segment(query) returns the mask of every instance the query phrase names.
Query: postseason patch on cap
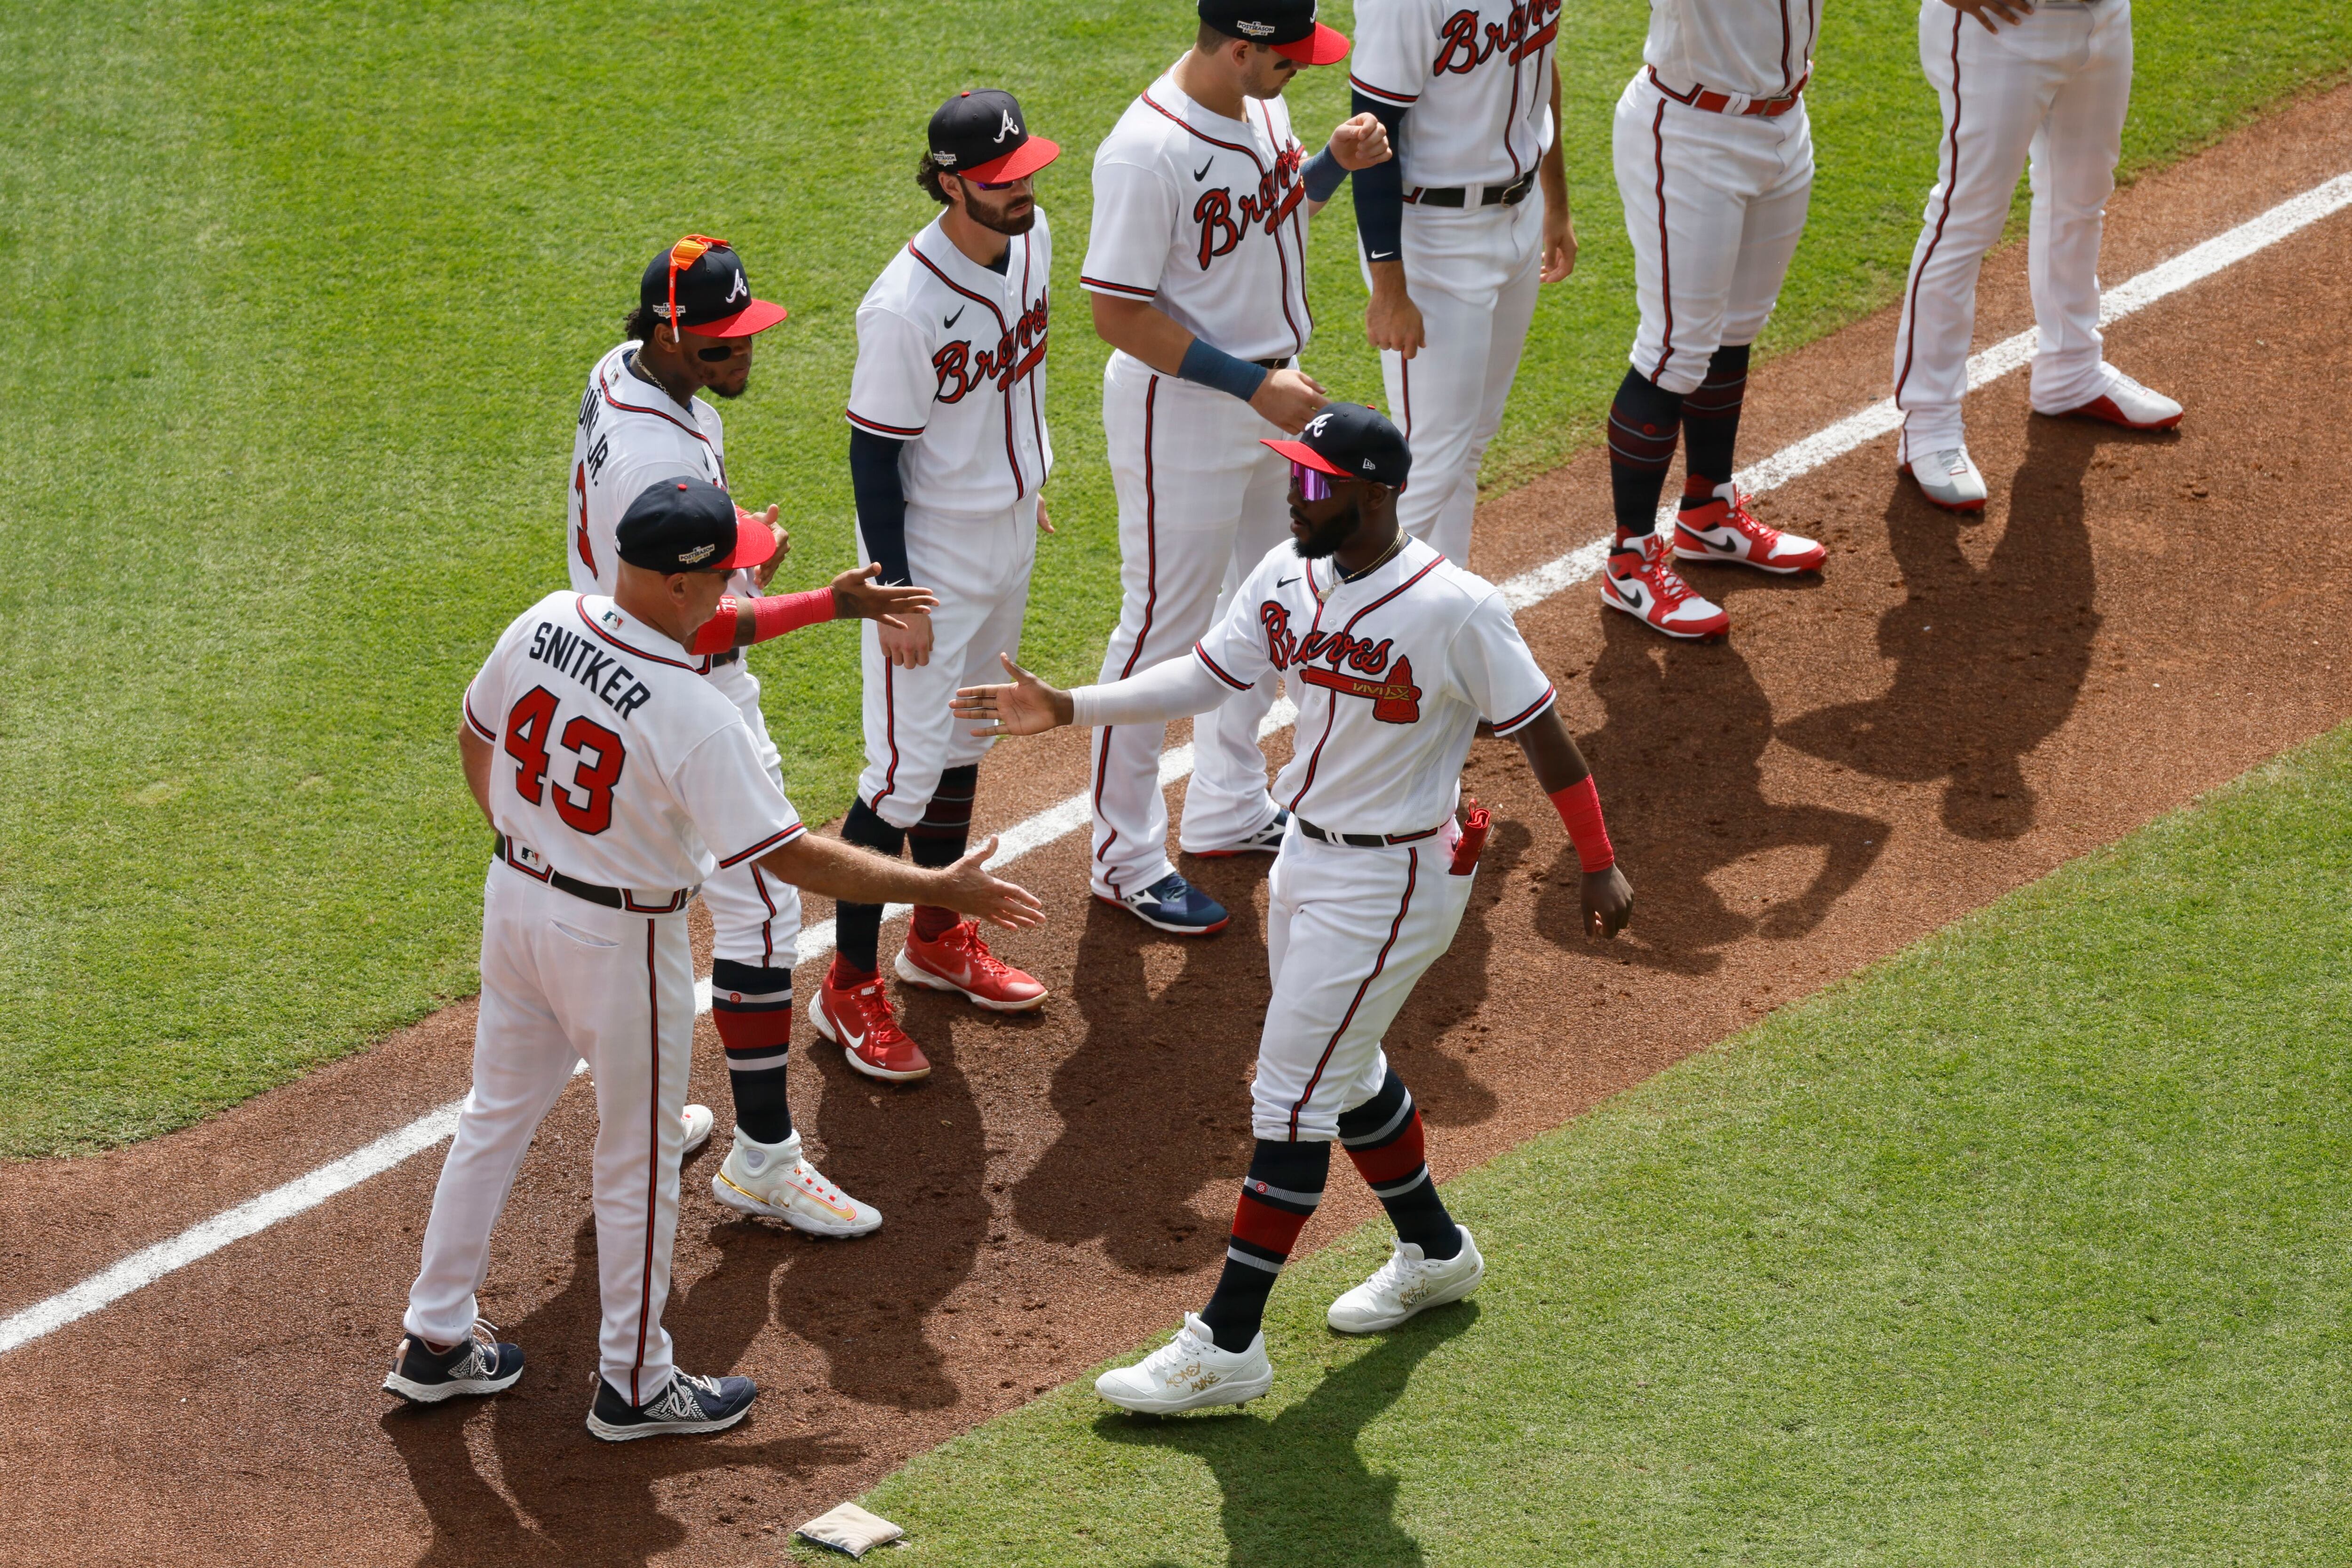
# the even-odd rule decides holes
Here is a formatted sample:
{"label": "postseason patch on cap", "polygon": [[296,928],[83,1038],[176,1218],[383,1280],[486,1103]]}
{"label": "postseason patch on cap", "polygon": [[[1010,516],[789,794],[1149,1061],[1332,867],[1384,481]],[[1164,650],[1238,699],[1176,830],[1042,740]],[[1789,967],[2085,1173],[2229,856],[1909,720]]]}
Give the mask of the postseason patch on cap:
{"label": "postseason patch on cap", "polygon": [[689,476],[677,476],[650,484],[632,501],[615,529],[620,559],[630,565],[665,574],[758,565],[774,551],[774,536],[766,527],[744,527],[730,493],[717,486]]}
{"label": "postseason patch on cap", "polygon": [[1031,175],[1058,156],[1058,144],[1029,132],[1019,101],[1010,92],[993,89],[965,90],[943,103],[932,116],[928,128],[928,149],[931,162],[940,169],[986,184],[1007,183]]}
{"label": "postseason patch on cap", "polygon": [[1349,46],[1346,37],[1318,22],[1316,0],[1197,0],[1201,22],[1225,35],[1270,47],[1277,53],[1302,65],[1330,65],[1347,57]]}

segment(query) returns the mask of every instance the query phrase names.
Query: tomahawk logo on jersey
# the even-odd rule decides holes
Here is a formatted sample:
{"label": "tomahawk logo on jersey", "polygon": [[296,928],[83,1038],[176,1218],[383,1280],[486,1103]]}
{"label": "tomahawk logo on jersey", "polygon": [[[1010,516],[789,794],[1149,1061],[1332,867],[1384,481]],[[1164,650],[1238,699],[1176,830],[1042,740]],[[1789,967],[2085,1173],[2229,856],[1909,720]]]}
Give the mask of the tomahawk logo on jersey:
{"label": "tomahawk logo on jersey", "polygon": [[1457,0],[1363,0],[1359,4],[1350,86],[1378,102],[1414,110],[1403,121],[1397,146],[1409,199],[1414,188],[1508,184],[1535,168],[1552,135],[1549,111],[1550,53],[1558,34],[1559,0],[1464,5]]}
{"label": "tomahawk logo on jersey", "polygon": [[1497,589],[1410,540],[1397,555],[1362,579],[1341,584],[1330,561],[1302,561],[1288,542],[1271,550],[1240,589],[1227,616],[1195,647],[1195,656],[1220,679],[1239,691],[1270,669],[1294,672],[1297,742],[1272,793],[1288,809],[1333,832],[1411,836],[1438,830],[1454,811],[1460,769],[1477,723],[1486,720],[1497,734],[1511,734],[1549,710],[1556,692],[1525,644]]}
{"label": "tomahawk logo on jersey", "polygon": [[[611,350],[593,368],[577,416],[570,504],[572,543],[567,561],[572,586],[578,593],[611,594],[617,583],[616,529],[628,506],[653,482],[683,475],[701,479],[726,489],[723,422],[718,410],[703,398],[690,398],[683,405],[629,368],[639,345],[628,341]],[[756,594],[747,574],[738,574],[730,585],[740,596]]]}
{"label": "tomahawk logo on jersey", "polygon": [[975,263],[950,240],[937,218],[893,258],[864,296],[856,314],[858,350],[846,416],[852,424],[890,440],[908,443],[899,458],[905,498],[910,506],[959,514],[1000,511],[1035,493],[1051,471],[1053,454],[1044,417],[1052,251],[1050,227],[1041,209],[1028,233],[1011,237],[1002,272]]}
{"label": "tomahawk logo on jersey", "polygon": [[1171,75],[1164,75],[1129,107],[1097,149],[1094,169],[1095,209],[1081,282],[1088,290],[1150,301],[1194,335],[1237,357],[1255,360],[1290,358],[1302,351],[1312,329],[1305,289],[1304,149],[1292,133],[1288,108],[1282,99],[1246,100],[1239,121],[1205,110],[1178,89]]}
{"label": "tomahawk logo on jersey", "polygon": [[545,597],[509,626],[466,691],[462,710],[469,730],[498,749],[489,790],[492,822],[507,841],[508,864],[543,880],[554,872],[608,888],[677,891],[791,841],[803,831],[799,817],[758,754],[751,731],[735,704],[705,678],[709,664],[602,597],[561,591]]}

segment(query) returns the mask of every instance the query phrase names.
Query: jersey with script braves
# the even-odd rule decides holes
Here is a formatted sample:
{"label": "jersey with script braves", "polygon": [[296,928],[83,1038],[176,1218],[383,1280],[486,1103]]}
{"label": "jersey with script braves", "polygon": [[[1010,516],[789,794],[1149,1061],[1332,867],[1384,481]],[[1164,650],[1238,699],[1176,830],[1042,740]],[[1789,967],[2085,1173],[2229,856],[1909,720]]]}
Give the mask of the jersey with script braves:
{"label": "jersey with script braves", "polygon": [[1166,74],[1130,105],[1097,150],[1093,174],[1095,206],[1081,284],[1094,292],[1150,301],[1195,336],[1232,355],[1249,360],[1288,358],[1302,351],[1312,331],[1306,293],[1304,154],[1283,100],[1245,100],[1241,121],[1210,112],[1184,95]]}
{"label": "jersey with script braves", "polygon": [[709,665],[602,596],[560,591],[535,604],[507,628],[464,694],[464,721],[495,752],[489,790],[492,823],[512,846],[509,863],[532,875],[556,871],[590,883],[661,895],[702,883],[715,868],[732,867],[788,843],[804,832],[796,812],[758,757],[752,735],[735,702],[703,678]]}
{"label": "jersey with script braves", "polygon": [[1479,720],[1506,735],[1531,722],[1552,706],[1555,689],[1528,649],[1498,590],[1410,538],[1397,555],[1362,579],[1342,583],[1330,561],[1302,561],[1286,542],[1269,552],[1237,592],[1228,615],[1194,648],[1198,660],[1234,690],[1245,689],[1268,669],[1284,672],[1298,712],[1293,757],[1275,783],[1275,797],[1293,812],[1331,832],[1410,836],[1436,832],[1454,811],[1461,769]]}
{"label": "jersey with script braves", "polygon": [[1350,85],[1378,101],[1408,109],[1396,150],[1406,188],[1508,184],[1536,168],[1553,134],[1549,108],[1560,0],[1358,0]]}
{"label": "jersey with script braves", "polygon": [[1643,57],[1664,87],[1678,96],[1706,89],[1756,99],[1784,96],[1798,89],[1808,75],[1818,35],[1821,0],[1651,0],[1651,16]]}
{"label": "jersey with script braves", "polygon": [[[631,368],[641,344],[632,340],[607,353],[593,369],[578,412],[568,508],[572,545],[567,553],[571,584],[575,592],[611,595],[617,584],[616,527],[631,503],[652,482],[685,474],[727,489],[720,412],[700,396],[679,403]],[[739,595],[756,594],[748,572],[731,577],[730,589]]]}
{"label": "jersey with script braves", "polygon": [[846,416],[856,426],[907,444],[899,458],[906,500],[931,511],[997,512],[1036,492],[1051,469],[1052,453],[1044,418],[1051,244],[1048,223],[1040,210],[1029,233],[1010,238],[1003,272],[974,263],[952,243],[937,219],[895,256],[866,292],[856,314],[858,351]]}

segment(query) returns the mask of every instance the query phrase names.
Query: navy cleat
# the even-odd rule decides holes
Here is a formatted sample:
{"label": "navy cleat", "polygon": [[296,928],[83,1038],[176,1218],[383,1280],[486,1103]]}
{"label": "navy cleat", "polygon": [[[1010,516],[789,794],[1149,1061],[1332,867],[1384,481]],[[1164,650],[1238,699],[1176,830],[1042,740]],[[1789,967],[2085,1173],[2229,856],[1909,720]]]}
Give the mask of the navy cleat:
{"label": "navy cleat", "polygon": [[1230,918],[1224,907],[1172,872],[1146,889],[1123,894],[1116,898],[1096,894],[1102,901],[1128,910],[1158,931],[1190,936],[1207,936],[1223,930]]}
{"label": "navy cleat", "polygon": [[416,1335],[404,1336],[383,1388],[414,1404],[436,1404],[457,1396],[494,1394],[509,1387],[522,1376],[525,1356],[517,1345],[498,1342],[494,1326],[478,1318],[466,1337],[446,1352],[434,1352]]}
{"label": "navy cleat", "polygon": [[660,1435],[694,1435],[717,1433],[743,1420],[757,1394],[752,1380],[740,1376],[701,1377],[677,1372],[660,1393],[642,1405],[633,1405],[600,1375],[587,1426],[593,1435],[612,1443]]}
{"label": "navy cleat", "polygon": [[1197,858],[1222,858],[1254,853],[1277,854],[1291,821],[1291,814],[1286,808],[1277,808],[1276,814],[1267,824],[1236,842],[1216,849],[1192,852]]}

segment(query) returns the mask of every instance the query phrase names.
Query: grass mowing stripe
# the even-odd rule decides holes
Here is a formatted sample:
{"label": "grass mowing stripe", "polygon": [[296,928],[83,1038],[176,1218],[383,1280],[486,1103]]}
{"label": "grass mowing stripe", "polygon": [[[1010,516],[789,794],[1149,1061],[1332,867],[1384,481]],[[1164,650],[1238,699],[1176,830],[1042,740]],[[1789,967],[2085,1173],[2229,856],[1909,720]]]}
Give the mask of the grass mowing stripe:
{"label": "grass mowing stripe", "polygon": [[2340,1175],[2352,1157],[2352,983],[2342,944],[2352,913],[2352,726],[2215,793],[1448,1186],[1490,1260],[1479,1295],[1379,1339],[1346,1342],[1322,1328],[1321,1307],[1385,1253],[1379,1224],[1285,1273],[1268,1327],[1278,1381],[1248,1414],[1150,1420],[1109,1414],[1082,1381],[919,1458],[862,1501],[910,1530],[909,1559],[984,1564],[1544,1563],[2165,1564],[2340,1563],[2352,1529],[2352,1354],[2343,1311],[2352,1276]]}
{"label": "grass mowing stripe", "polygon": [[[499,625],[561,578],[563,454],[581,376],[612,333],[643,258],[688,229],[728,235],[795,316],[764,348],[753,395],[730,409],[730,469],[755,501],[781,496],[796,531],[791,586],[816,581],[847,561],[849,500],[841,419],[856,298],[928,209],[908,174],[924,116],[958,86],[1002,82],[1070,150],[1042,192],[1065,243],[1050,408],[1063,460],[1028,632],[1028,659],[1055,679],[1089,672],[1115,609],[1116,531],[1095,407],[1102,349],[1079,320],[1087,150],[1191,30],[1178,0],[1113,0],[1087,8],[880,0],[846,33],[831,12],[688,1],[621,17],[574,0],[457,0],[428,6],[298,0],[250,13],[176,2],[26,0],[0,35],[0,258],[16,281],[0,305],[23,350],[0,361],[17,482],[0,530],[0,1155],[58,1152],[150,1135],[281,1081],[472,988],[481,840],[448,753],[455,693]],[[1935,106],[1916,75],[1909,4],[1832,5],[1811,100],[1822,158],[1812,222],[1767,347],[1800,342],[1883,301],[1897,285],[1934,158]],[[1590,440],[1631,332],[1630,266],[1608,176],[1608,109],[1635,59],[1643,5],[1603,0],[1563,18],[1567,142],[1584,248],[1578,279],[1547,293],[1488,479],[1509,483]],[[2143,15],[2129,166],[2164,161],[2352,57],[2352,18],[2336,8],[2196,0]],[[815,820],[845,804],[858,745],[852,639],[820,631],[754,654],[799,805]],[[1319,221],[1311,272],[1323,322],[1309,366],[1340,395],[1377,395],[1343,201]],[[146,605],[136,635],[93,639],[81,595],[94,518]],[[1320,70],[1296,88],[1304,126],[1339,117],[1345,73]],[[877,61],[868,36],[956,41]]]}

